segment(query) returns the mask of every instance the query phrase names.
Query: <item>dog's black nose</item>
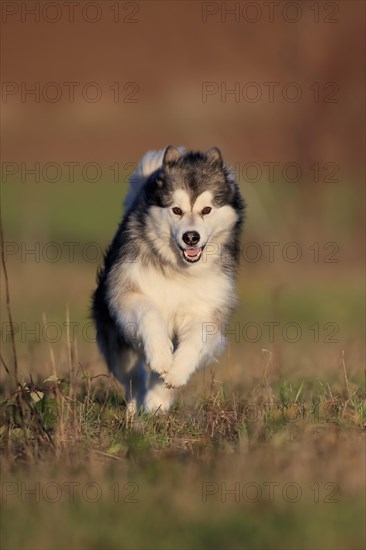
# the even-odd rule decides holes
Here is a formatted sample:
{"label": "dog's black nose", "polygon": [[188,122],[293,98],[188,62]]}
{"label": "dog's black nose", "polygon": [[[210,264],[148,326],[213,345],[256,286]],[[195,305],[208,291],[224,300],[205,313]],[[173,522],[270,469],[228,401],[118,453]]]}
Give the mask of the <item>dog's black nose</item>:
{"label": "dog's black nose", "polygon": [[182,238],[185,243],[190,246],[195,245],[199,242],[200,238],[200,236],[198,232],[194,231],[188,231],[183,234]]}

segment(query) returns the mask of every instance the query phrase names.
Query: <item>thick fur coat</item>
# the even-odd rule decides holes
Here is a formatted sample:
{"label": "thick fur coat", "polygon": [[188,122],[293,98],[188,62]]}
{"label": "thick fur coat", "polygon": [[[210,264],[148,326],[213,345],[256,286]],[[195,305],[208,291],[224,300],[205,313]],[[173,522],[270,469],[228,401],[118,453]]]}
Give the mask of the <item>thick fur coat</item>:
{"label": "thick fur coat", "polygon": [[130,179],[131,188],[126,200],[127,211],[105,256],[104,265],[98,275],[98,286],[93,296],[92,312],[97,332],[97,342],[109,368],[124,385],[130,410],[168,410],[174,399],[175,389],[187,383],[191,375],[199,368],[213,361],[222,351],[225,345],[222,329],[236,303],[235,276],[239,258],[239,235],[243,219],[244,204],[234,177],[224,164],[219,150],[214,148],[205,153],[189,152],[170,146],[166,150],[147,153]]}

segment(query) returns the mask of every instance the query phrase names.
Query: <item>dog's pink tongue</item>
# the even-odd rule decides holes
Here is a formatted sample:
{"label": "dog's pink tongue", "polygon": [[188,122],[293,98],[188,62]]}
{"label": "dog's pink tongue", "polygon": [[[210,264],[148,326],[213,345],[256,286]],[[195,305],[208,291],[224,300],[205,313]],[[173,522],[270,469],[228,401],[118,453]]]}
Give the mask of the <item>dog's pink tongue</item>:
{"label": "dog's pink tongue", "polygon": [[187,249],[185,252],[187,256],[192,257],[196,256],[199,253],[200,249],[198,248],[196,249]]}

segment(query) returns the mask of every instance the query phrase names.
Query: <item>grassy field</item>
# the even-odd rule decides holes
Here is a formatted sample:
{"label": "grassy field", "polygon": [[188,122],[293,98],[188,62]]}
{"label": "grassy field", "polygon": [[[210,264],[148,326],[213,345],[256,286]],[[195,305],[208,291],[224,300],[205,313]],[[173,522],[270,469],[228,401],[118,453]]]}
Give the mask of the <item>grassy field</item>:
{"label": "grassy field", "polygon": [[[300,187],[267,184],[260,187],[242,185],[248,204],[248,216],[243,245],[255,243],[263,255],[253,262],[253,249],[245,248],[238,284],[240,306],[227,329],[229,346],[218,364],[196,374],[182,391],[171,415],[144,415],[126,426],[124,394],[114,379],[110,377],[98,353],[87,313],[100,251],[107,245],[119,220],[124,188],[114,184],[17,185],[3,186],[3,219],[18,368],[16,381],[3,278],[2,285],[1,465],[1,546],[5,549],[255,549],[320,549],[359,550],[365,545],[365,448],[366,408],[364,378],[364,291],[360,202],[357,190],[342,185],[322,189],[311,197]],[[288,243],[296,242],[302,253],[297,262],[290,260]],[[268,243],[274,244],[274,256],[270,257]],[[74,256],[70,256],[70,243],[74,243]]]}

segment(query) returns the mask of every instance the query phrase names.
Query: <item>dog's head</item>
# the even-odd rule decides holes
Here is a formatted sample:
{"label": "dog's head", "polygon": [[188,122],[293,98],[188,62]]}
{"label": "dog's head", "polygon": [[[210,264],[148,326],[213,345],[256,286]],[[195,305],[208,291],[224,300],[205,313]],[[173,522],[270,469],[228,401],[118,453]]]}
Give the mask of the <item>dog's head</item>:
{"label": "dog's head", "polygon": [[219,252],[219,248],[227,243],[230,238],[237,239],[236,231],[232,231],[234,227],[241,224],[243,205],[234,177],[225,166],[218,148],[214,147],[205,153],[197,152],[184,153],[170,145],[165,152],[161,168],[153,176],[148,183],[147,190],[150,209],[151,225],[149,229],[154,235],[155,246],[162,255],[171,259],[173,254],[187,265],[195,264],[201,260],[205,249],[209,243]]}

